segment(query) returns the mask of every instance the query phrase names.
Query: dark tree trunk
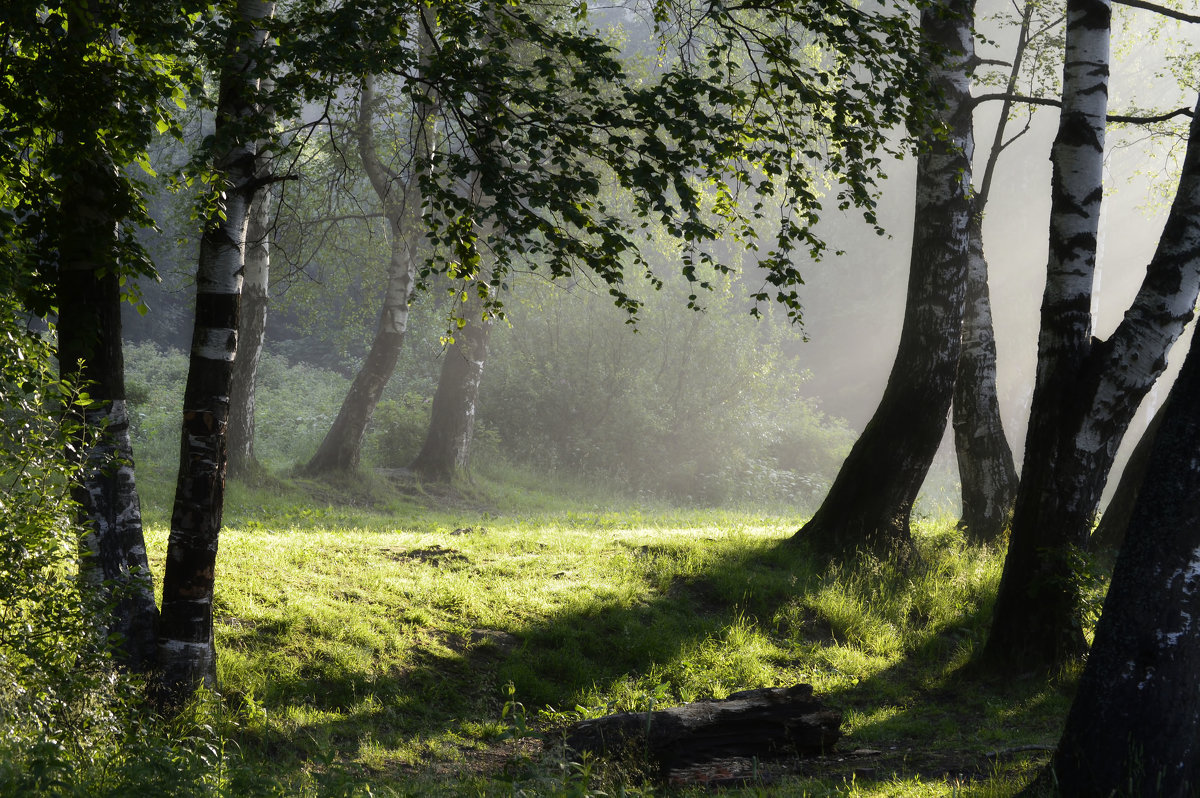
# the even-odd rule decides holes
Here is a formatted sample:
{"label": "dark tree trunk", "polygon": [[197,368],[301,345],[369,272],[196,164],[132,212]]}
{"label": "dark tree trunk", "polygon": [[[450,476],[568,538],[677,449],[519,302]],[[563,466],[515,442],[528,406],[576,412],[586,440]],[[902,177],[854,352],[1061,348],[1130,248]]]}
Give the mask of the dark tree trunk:
{"label": "dark tree trunk", "polygon": [[255,418],[257,375],[263,347],[269,298],[270,194],[266,190],[258,192],[251,207],[246,236],[245,264],[237,349],[230,398],[228,441],[228,473],[231,478],[248,478],[261,469],[254,453]]}
{"label": "dark tree trunk", "polygon": [[961,482],[962,514],[958,525],[972,542],[985,543],[997,541],[1005,530],[1016,494],[1018,481],[1012,453],[1001,421],[996,381],[996,349],[988,286],[988,269],[983,250],[981,213],[977,209],[970,226],[970,247],[966,307],[963,324],[963,335],[953,402],[953,427]]}
{"label": "dark tree trunk", "polygon": [[[80,381],[93,403],[80,410],[88,438],[80,481],[73,489],[86,531],[84,544],[90,556],[83,561],[83,579],[97,587],[113,603],[102,636],[117,641],[114,655],[118,663],[133,672],[146,672],[153,667],[158,614],[146,552],[133,461],[126,403],[120,309],[121,302],[120,269],[117,259],[118,220],[113,215],[119,192],[117,174],[94,117],[70,111],[60,132],[62,152],[68,164],[61,179],[60,229],[56,232],[60,258],[56,295],[59,362],[63,377]],[[104,98],[109,90],[108,80],[89,67],[84,58],[86,40],[96,34],[85,5],[72,12],[66,45],[80,71],[78,88],[90,96]]]}
{"label": "dark tree trunk", "polygon": [[304,473],[317,474],[351,471],[358,467],[364,437],[374,411],[395,369],[406,334],[411,300],[415,284],[420,237],[419,222],[419,170],[427,167],[430,150],[426,120],[429,108],[417,108],[418,123],[414,137],[413,170],[404,180],[381,161],[377,153],[372,127],[375,102],[374,81],[369,76],[363,80],[359,105],[358,148],[367,174],[388,218],[391,238],[391,254],[383,306],[376,334],[366,360],[356,376],[334,422],[317,451],[304,468]]}
{"label": "dark tree trunk", "polygon": [[[982,664],[1002,673],[1053,671],[1084,652],[1077,574],[1079,555],[1086,547],[1105,482],[1123,436],[1142,399],[1165,368],[1168,351],[1191,316],[1200,283],[1200,261],[1193,252],[1200,207],[1194,187],[1200,170],[1199,148],[1189,145],[1180,185],[1157,248],[1140,289],[1123,322],[1107,341],[1095,341],[1090,334],[1091,275],[1096,240],[1079,227],[1083,216],[1098,213],[1102,143],[1083,131],[1104,129],[1103,95],[1086,122],[1065,106],[1055,162],[1055,193],[1051,240],[1051,267],[1043,309],[1038,378],[1034,393],[1024,468],[1012,525],[1011,541]],[[1108,3],[1079,0],[1069,8],[1068,59],[1084,71],[1083,87],[1093,96],[1105,73],[1097,62],[1070,53],[1072,29],[1082,23],[1097,26],[1081,35],[1107,37]],[[1057,153],[1065,138],[1066,147],[1089,151],[1090,171]],[[1079,202],[1084,198],[1095,205],[1085,213]]]}
{"label": "dark tree trunk", "polygon": [[103,257],[114,242],[115,221],[105,213],[110,201],[99,188],[113,179],[112,171],[101,169],[94,179],[66,191],[63,211],[76,225],[71,242],[65,242],[57,289],[59,354],[63,377],[82,381],[93,403],[81,411],[89,439],[84,455],[87,464],[72,494],[80,507],[87,531],[84,543],[91,556],[84,561],[84,577],[114,600],[105,636],[120,635],[114,654],[118,662],[133,672],[146,672],[153,667],[158,613],[146,553],[132,455],[126,406],[121,331],[119,274]]}
{"label": "dark tree trunk", "polygon": [[[1114,795],[1195,796],[1200,789],[1200,694],[1195,685],[1200,663],[1200,477],[1200,343],[1194,341],[1169,398],[1160,433],[1155,436],[1143,484],[1132,512],[1088,661],[1052,766],[1054,781],[1062,795]],[[1200,176],[1191,175],[1192,212],[1188,258],[1200,259]],[[1200,149],[1200,128],[1194,122],[1189,150]]]}
{"label": "dark tree trunk", "polygon": [[479,390],[486,358],[488,342],[493,321],[481,318],[482,308],[480,301],[469,302],[464,327],[456,334],[454,343],[447,348],[432,406],[430,426],[423,446],[410,468],[423,478],[447,483],[457,474],[468,469]]}
{"label": "dark tree trunk", "polygon": [[1138,494],[1146,473],[1154,440],[1162,424],[1168,402],[1164,402],[1158,409],[1129,457],[1113,495],[1089,541],[1089,548],[1108,563],[1115,557],[1122,545]]}
{"label": "dark tree trunk", "polygon": [[947,101],[941,117],[950,132],[946,138],[933,138],[918,159],[915,219],[906,309],[898,353],[881,404],[847,458],[819,511],[794,537],[826,555],[848,556],[860,549],[906,557],[913,547],[909,524],[912,506],[944,433],[952,397],[959,352],[967,268],[970,174],[973,148],[968,70],[974,52],[971,28],[974,6],[972,0],[948,0],[922,12],[922,32],[929,46],[950,52],[949,62],[938,68],[934,78]]}
{"label": "dark tree trunk", "polygon": [[158,647],[161,672],[157,697],[161,704],[171,705],[185,699],[201,684],[216,686],[216,655],[213,638],[213,595],[226,472],[226,434],[239,319],[244,247],[250,206],[256,189],[256,135],[243,124],[257,112],[259,73],[265,68],[255,60],[266,37],[261,23],[272,15],[275,3],[261,0],[240,0],[235,27],[229,38],[222,73],[216,121],[218,140],[226,140],[229,148],[218,156],[215,167],[227,186],[223,214],[209,221],[200,241],[195,319],[183,408],[180,461],[166,561]]}

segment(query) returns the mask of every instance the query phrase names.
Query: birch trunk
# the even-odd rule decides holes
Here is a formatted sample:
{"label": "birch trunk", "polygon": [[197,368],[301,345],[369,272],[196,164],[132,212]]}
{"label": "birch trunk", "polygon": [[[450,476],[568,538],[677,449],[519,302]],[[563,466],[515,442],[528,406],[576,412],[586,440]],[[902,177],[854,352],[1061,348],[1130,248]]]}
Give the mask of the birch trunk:
{"label": "birch trunk", "polygon": [[977,196],[976,210],[971,220],[966,308],[963,322],[962,345],[955,384],[953,406],[953,428],[961,483],[962,511],[958,526],[970,541],[978,543],[993,542],[1001,537],[1007,524],[1018,485],[1016,469],[1000,416],[996,379],[996,348],[988,285],[988,266],[983,252],[981,204]]}
{"label": "birch trunk", "polygon": [[849,454],[819,511],[793,538],[831,556],[852,556],[859,549],[907,557],[913,546],[909,527],[912,506],[944,432],[951,401],[959,352],[967,267],[970,174],[973,147],[968,74],[974,50],[971,28],[974,0],[947,0],[922,12],[921,29],[928,46],[950,54],[932,76],[947,101],[940,115],[949,135],[934,138],[918,158],[916,208],[906,309],[898,353],[880,406]]}
{"label": "birch trunk", "polygon": [[[304,471],[310,474],[350,471],[358,467],[365,432],[383,392],[395,369],[407,330],[410,303],[415,285],[420,239],[420,170],[427,168],[430,146],[427,122],[430,110],[423,105],[413,111],[417,119],[413,141],[413,170],[404,181],[378,158],[372,127],[375,100],[374,79],[368,75],[363,81],[360,98],[358,128],[358,145],[364,168],[388,219],[391,238],[391,251],[386,289],[379,324],[366,360],[356,376],[333,424]],[[421,25],[421,39],[425,39],[425,26]]]}
{"label": "birch trunk", "polygon": [[[983,238],[983,223],[997,164],[1003,151],[1012,141],[1005,138],[1013,101],[1006,100],[1002,105],[978,189],[974,195],[970,235],[967,290],[960,358],[955,386],[952,421],[960,476],[962,513],[958,525],[968,540],[977,543],[993,542],[1000,538],[1008,522],[1019,485],[1012,451],[1004,431],[996,384],[997,356],[988,280],[989,273]],[[1007,96],[1015,94],[1029,44],[1035,3],[1031,0],[1024,5],[1006,89]]]}
{"label": "birch trunk", "polygon": [[159,637],[160,703],[173,704],[189,696],[200,684],[215,686],[216,672],[212,606],[226,469],[226,436],[240,309],[244,249],[250,207],[256,188],[256,135],[243,123],[256,113],[262,65],[256,62],[266,38],[261,23],[273,14],[274,3],[262,0],[239,0],[235,27],[229,38],[221,77],[216,122],[218,140],[226,140],[228,149],[219,155],[215,169],[226,185],[223,215],[210,220],[202,235],[198,265],[195,320],[183,409],[180,461],[167,553]]}
{"label": "birch trunk", "polygon": [[[1195,688],[1195,675],[1200,668],[1200,458],[1200,342],[1194,341],[1169,398],[1147,465],[1146,477],[1135,504],[1085,670],[1052,765],[1053,779],[1063,795],[1128,795],[1192,796],[1200,789],[1200,693]],[[1194,263],[1200,258],[1200,112],[1193,120],[1184,177],[1176,201],[1189,205],[1187,214],[1172,212],[1173,257]]]}
{"label": "birch trunk", "polygon": [[[60,260],[56,290],[58,353],[62,377],[82,382],[93,403],[80,410],[87,437],[80,480],[72,489],[85,530],[82,578],[98,589],[111,605],[99,637],[117,641],[113,653],[117,662],[131,671],[145,673],[154,667],[157,612],[152,577],[147,560],[126,407],[121,320],[120,269],[115,257],[118,245],[118,220],[113,214],[119,192],[116,168],[104,147],[96,116],[68,109],[60,126],[62,154],[72,168],[62,175],[60,230],[56,231]],[[80,73],[78,88],[103,101],[111,89],[108,79],[91,68],[85,57],[88,40],[97,35],[87,3],[71,8],[66,47]]]}
{"label": "birch trunk", "polygon": [[270,193],[264,190],[257,193],[251,208],[246,237],[244,275],[237,349],[230,399],[228,442],[228,473],[231,478],[248,478],[261,469],[254,454],[255,415],[257,374],[263,348],[269,299],[270,235],[271,206]]}
{"label": "birch trunk", "polygon": [[[1200,284],[1200,263],[1194,256],[1194,235],[1200,219],[1200,164],[1194,147],[1189,148],[1178,191],[1145,278],[1123,322],[1106,342],[1090,337],[1091,285],[1079,274],[1094,262],[1095,238],[1076,226],[1086,212],[1078,203],[1085,199],[1098,215],[1101,143],[1085,138],[1063,110],[1068,145],[1085,154],[1094,183],[1089,190],[1068,150],[1056,164],[1055,216],[1070,217],[1052,229],[1051,269],[1043,311],[1038,381],[1035,387],[1024,471],[1013,520],[1012,539],[995,608],[992,631],[983,653],[983,662],[1003,672],[1055,669],[1084,650],[1073,564],[1087,543],[1103,488],[1120,442],[1142,399],[1165,368],[1168,351],[1190,319]],[[1069,53],[1071,28],[1083,28],[1075,35],[1103,42],[1106,64],[1108,5],[1094,2],[1073,4],[1069,11]],[[1098,58],[1098,41],[1074,59],[1088,72],[1078,80],[1091,110],[1093,129],[1103,130],[1103,107],[1094,105],[1105,70],[1097,60],[1086,66],[1086,57]],[[1075,265],[1055,254],[1076,252]]]}
{"label": "birch trunk", "polygon": [[83,561],[83,577],[113,603],[106,626],[100,635],[117,641],[113,655],[124,668],[144,674],[154,666],[157,617],[153,583],[146,554],[125,399],[124,367],[121,335],[119,275],[114,267],[103,269],[105,248],[115,244],[115,222],[105,210],[111,205],[101,186],[112,180],[112,170],[101,168],[94,178],[67,191],[63,211],[76,225],[71,242],[65,242],[57,289],[59,353],[62,376],[82,381],[93,403],[81,411],[89,439],[83,453],[85,468],[73,491],[86,531],[83,544],[89,556]]}
{"label": "birch trunk", "polygon": [[475,295],[468,305],[465,324],[445,354],[432,406],[430,426],[423,446],[410,468],[424,479],[446,482],[469,467],[479,389],[481,383],[493,321],[482,317],[482,304]]}

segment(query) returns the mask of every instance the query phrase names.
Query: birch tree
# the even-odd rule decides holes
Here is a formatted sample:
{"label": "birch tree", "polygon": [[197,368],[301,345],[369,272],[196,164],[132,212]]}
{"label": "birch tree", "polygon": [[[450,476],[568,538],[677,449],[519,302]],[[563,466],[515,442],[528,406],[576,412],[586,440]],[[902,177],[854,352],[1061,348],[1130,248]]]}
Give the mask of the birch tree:
{"label": "birch tree", "polygon": [[1054,669],[1084,652],[1077,573],[1080,553],[1085,549],[1104,484],[1124,434],[1140,402],[1165,368],[1166,355],[1190,318],[1200,284],[1200,266],[1192,245],[1194,210],[1187,196],[1173,204],[1155,254],[1124,320],[1106,341],[1092,338],[1091,308],[1102,185],[1111,10],[1107,0],[1072,0],[1068,3],[1062,110],[1052,156],[1053,175],[1049,265],[1041,315],[1037,371],[1021,481],[1013,517],[1010,545],[996,602],[990,635],[981,655],[982,663],[1000,672],[1015,673]]}
{"label": "birch tree", "polygon": [[255,419],[257,377],[265,337],[270,285],[271,193],[264,190],[256,193],[248,218],[245,249],[243,283],[237,345],[231,389],[228,434],[228,472],[230,477],[243,479],[262,469],[254,454]]}
{"label": "birch tree", "polygon": [[[1194,340],[1162,414],[1161,428],[1148,455],[1145,481],[1136,499],[1091,650],[1056,753],[1041,781],[1065,795],[1194,795],[1200,786],[1200,695],[1195,688],[1195,675],[1200,663],[1200,486],[1200,344]],[[1200,104],[1198,100],[1178,190],[1172,209],[1162,255],[1182,261],[1200,262]]]}
{"label": "birch tree", "polygon": [[[407,175],[386,165],[379,156],[373,127],[377,102],[374,77],[367,76],[361,84],[357,125],[358,150],[366,173],[388,220],[390,240],[390,256],[382,309],[372,345],[347,394],[333,424],[304,470],[311,474],[350,471],[358,466],[363,440],[373,412],[394,372],[407,331],[410,305],[421,261],[420,174],[429,167],[432,103],[415,102],[412,109],[411,154]],[[431,47],[430,35],[431,19],[422,12],[418,26],[423,49]]]}
{"label": "birch tree", "polygon": [[943,434],[953,394],[963,314],[968,261],[971,164],[973,148],[969,77],[974,51],[972,28],[974,3],[967,0],[944,0],[921,11],[921,31],[928,53],[939,50],[949,53],[944,62],[930,61],[931,79],[943,103],[936,114],[937,126],[922,131],[927,143],[918,156],[915,218],[905,316],[897,355],[881,404],[850,453],[817,514],[792,538],[828,555],[847,556],[860,549],[907,558],[913,546],[909,525],[912,507]]}
{"label": "birch tree", "polygon": [[454,339],[446,348],[436,390],[432,402],[429,428],[421,449],[410,468],[424,479],[446,482],[469,467],[480,385],[482,380],[489,339],[494,320],[484,316],[483,303],[475,296],[468,296],[463,309],[463,324],[454,334]]}
{"label": "birch tree", "polygon": [[265,23],[275,11],[271,0],[239,0],[221,66],[215,140],[219,148],[213,168],[223,199],[220,210],[209,218],[201,239],[196,281],[196,312],[183,409],[180,459],[166,560],[158,644],[159,700],[165,704],[181,699],[201,684],[216,686],[216,655],[213,637],[213,593],[226,470],[226,436],[234,357],[236,352],[246,235],[250,208],[258,188],[256,142],[262,126],[258,84],[267,66],[261,59],[266,36]]}
{"label": "birch tree", "polygon": [[147,151],[154,128],[179,136],[179,126],[164,107],[197,77],[184,56],[193,3],[154,7],[122,3],[14,4],[0,16],[0,36],[6,43],[0,71],[0,217],[0,284],[36,314],[57,313],[58,355],[61,377],[87,384],[88,400],[74,405],[86,431],[73,445],[81,469],[72,471],[85,537],[84,578],[99,587],[111,604],[99,633],[116,644],[115,659],[130,670],[145,671],[153,664],[156,611],[144,544],[125,400],[120,314],[124,279],[153,271],[133,232],[150,225],[138,163],[148,164]]}

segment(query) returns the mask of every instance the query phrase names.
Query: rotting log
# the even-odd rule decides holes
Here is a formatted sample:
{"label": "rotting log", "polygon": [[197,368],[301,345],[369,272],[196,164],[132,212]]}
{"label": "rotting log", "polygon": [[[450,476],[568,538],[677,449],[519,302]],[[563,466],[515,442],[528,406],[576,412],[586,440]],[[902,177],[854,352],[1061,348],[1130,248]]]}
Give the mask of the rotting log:
{"label": "rotting log", "polygon": [[734,757],[765,759],[784,756],[824,754],[832,750],[840,735],[841,713],[814,699],[812,685],[798,684],[791,687],[753,689],[734,693],[724,700],[703,700],[664,710],[620,713],[578,722],[568,729],[565,740],[567,749],[578,754],[588,753],[613,758],[641,758],[658,770],[661,777],[708,762]]}

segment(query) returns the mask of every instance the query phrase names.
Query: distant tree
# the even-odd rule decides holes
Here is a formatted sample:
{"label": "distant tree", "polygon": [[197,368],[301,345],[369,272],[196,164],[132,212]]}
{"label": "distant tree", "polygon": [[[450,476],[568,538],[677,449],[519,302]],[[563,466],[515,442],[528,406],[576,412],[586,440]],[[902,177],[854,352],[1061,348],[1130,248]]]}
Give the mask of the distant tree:
{"label": "distant tree", "polygon": [[1128,458],[1112,496],[1089,540],[1089,549],[1103,560],[1111,562],[1121,547],[1141,486],[1144,481],[1154,440],[1160,430],[1166,411],[1166,401],[1157,410]]}
{"label": "distant tree", "polygon": [[1091,308],[1102,184],[1111,10],[1107,0],[1069,0],[1067,7],[1066,54],[1059,130],[1052,153],[1053,177],[1048,275],[1041,313],[1038,363],[1022,477],[1012,521],[1011,538],[988,640],[981,654],[981,663],[999,672],[1014,673],[1054,669],[1085,652],[1085,642],[1080,621],[1078,563],[1086,546],[1105,481],[1123,436],[1142,398],[1165,368],[1166,355],[1192,313],[1200,283],[1200,259],[1195,258],[1194,210],[1187,196],[1178,194],[1144,279],[1122,323],[1106,341],[1092,337]]}
{"label": "distant tree", "polygon": [[927,53],[950,53],[943,63],[929,58],[932,81],[941,100],[936,125],[921,131],[926,143],[918,154],[916,206],[905,317],[896,359],[879,407],[848,456],[821,507],[793,539],[828,555],[846,557],[861,549],[907,558],[913,548],[909,526],[912,507],[944,432],[953,393],[963,315],[968,261],[971,161],[974,150],[968,81],[974,55],[973,32],[974,1],[945,0],[927,6],[921,13],[921,30]]}
{"label": "distant tree", "polygon": [[430,425],[423,446],[410,467],[422,478],[445,483],[468,468],[476,418],[476,410],[493,320],[484,316],[483,304],[475,292],[469,295],[464,305],[462,326],[453,332],[453,339],[445,349],[437,388],[432,401]]}
{"label": "distant tree", "polygon": [[[408,328],[409,310],[420,264],[420,246],[423,240],[420,214],[422,173],[429,168],[433,108],[425,102],[414,103],[410,117],[413,129],[408,139],[411,149],[406,172],[392,168],[380,158],[373,128],[377,101],[374,77],[366,76],[361,83],[356,131],[358,151],[366,173],[389,221],[390,257],[383,303],[376,332],[366,359],[359,370],[335,419],[317,451],[304,468],[306,473],[317,474],[352,470],[358,466],[365,434],[374,411],[395,369]],[[423,14],[418,36],[427,50],[432,47],[430,18]]]}
{"label": "distant tree", "polygon": [[[1126,795],[1191,796],[1200,788],[1200,695],[1195,688],[1195,675],[1200,666],[1200,523],[1200,367],[1200,343],[1194,341],[1167,403],[1147,461],[1144,481],[1133,508],[1089,657],[1052,763],[1035,788],[1048,787],[1063,795]],[[1198,100],[1182,176],[1171,215],[1171,258],[1200,260],[1200,104]]]}

